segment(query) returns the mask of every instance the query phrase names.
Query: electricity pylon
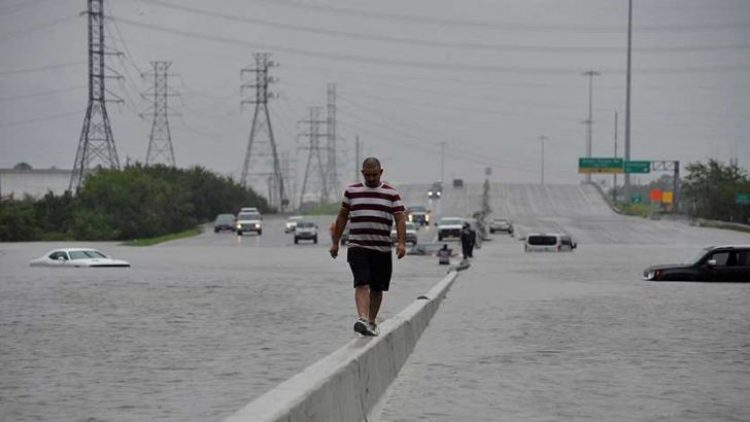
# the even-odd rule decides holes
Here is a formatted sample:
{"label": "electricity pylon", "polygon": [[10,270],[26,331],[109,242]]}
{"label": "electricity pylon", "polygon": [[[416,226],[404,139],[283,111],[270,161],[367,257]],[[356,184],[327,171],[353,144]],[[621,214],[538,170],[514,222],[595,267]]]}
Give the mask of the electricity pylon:
{"label": "electricity pylon", "polygon": [[153,119],[146,159],[146,166],[162,163],[175,168],[175,160],[168,119],[168,72],[171,62],[163,61],[156,61],[151,63],[153,67],[153,72],[142,76],[153,74],[154,82],[153,89],[153,93],[149,92],[148,94],[153,94]]}
{"label": "electricity pylon", "polygon": [[[320,141],[321,136],[320,129],[320,125],[326,123],[326,120],[320,120],[321,107],[310,107],[310,116],[309,120],[303,120],[299,122],[309,124],[309,132],[301,135],[309,138],[309,146],[306,148],[308,152],[308,157],[302,186],[300,196],[300,207],[304,203],[304,199],[307,189],[308,179],[317,172],[320,179],[320,204],[328,200],[327,173],[325,169],[323,160],[321,156]],[[317,169],[311,167],[316,165]]]}
{"label": "electricity pylon", "polygon": [[[267,183],[269,187],[269,191],[278,189],[278,198],[269,197],[269,203],[279,206],[280,211],[284,211],[285,207],[289,202],[285,194],[284,179],[282,174],[268,108],[268,101],[275,96],[268,91],[268,85],[277,80],[269,76],[269,68],[279,66],[276,62],[269,60],[270,53],[254,53],[256,67],[241,69],[241,76],[249,72],[255,73],[255,84],[242,84],[241,89],[248,88],[255,88],[255,100],[243,100],[242,104],[255,104],[255,108],[240,183],[246,187],[248,183],[248,176],[252,175],[259,176],[267,176]],[[262,172],[258,171],[250,172],[252,163],[254,144],[264,144],[265,142],[270,146],[270,153],[255,153],[256,156],[270,155],[272,160],[271,171]],[[263,139],[264,134],[267,139]]]}
{"label": "electricity pylon", "polygon": [[104,168],[119,169],[119,161],[106,108],[105,90],[105,63],[104,56],[112,53],[105,52],[104,32],[103,23],[104,19],[103,6],[103,0],[88,0],[88,42],[89,98],[69,186],[69,190],[77,191],[90,169],[98,167]]}

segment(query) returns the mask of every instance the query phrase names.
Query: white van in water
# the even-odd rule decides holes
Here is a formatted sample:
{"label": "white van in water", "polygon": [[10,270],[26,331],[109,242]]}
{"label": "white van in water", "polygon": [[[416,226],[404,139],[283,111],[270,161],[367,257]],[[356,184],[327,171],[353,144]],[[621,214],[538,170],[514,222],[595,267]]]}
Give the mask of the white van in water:
{"label": "white van in water", "polygon": [[572,239],[570,235],[559,233],[533,233],[527,235],[525,239],[524,250],[526,252],[560,252],[571,251],[577,247],[577,245]]}

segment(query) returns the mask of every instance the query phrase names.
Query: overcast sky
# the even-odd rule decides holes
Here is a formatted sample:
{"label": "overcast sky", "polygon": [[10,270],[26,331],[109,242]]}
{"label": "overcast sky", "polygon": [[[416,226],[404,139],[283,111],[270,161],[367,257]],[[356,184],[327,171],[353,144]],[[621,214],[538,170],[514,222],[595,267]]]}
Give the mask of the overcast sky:
{"label": "overcast sky", "polygon": [[[247,146],[253,107],[240,108],[240,68],[253,66],[253,52],[269,52],[280,65],[271,71],[280,80],[271,87],[280,97],[269,104],[278,148],[298,167],[296,186],[300,184],[307,157],[305,132],[310,106],[326,106],[326,84],[337,84],[338,157],[343,184],[354,177],[354,139],[359,136],[364,154],[381,157],[389,182],[430,182],[441,178],[441,142],[445,142],[445,179],[483,180],[485,167],[491,167],[493,182],[538,182],[540,178],[540,136],[545,136],[545,178],[548,183],[578,183],[577,159],[585,153],[589,79],[581,73],[592,69],[602,74],[593,78],[593,156],[614,155],[615,113],[619,113],[619,156],[623,152],[626,90],[627,0],[381,0],[375,1],[349,0],[105,0],[106,45],[125,54],[107,57],[107,65],[125,79],[107,79],[107,89],[126,103],[107,105],[120,162],[145,160],[152,117],[137,115],[148,109],[150,101],[139,96],[154,82],[139,75],[150,70],[150,61],[172,61],[169,87],[181,96],[168,99],[175,115],[169,117],[177,166],[199,165],[239,178]],[[736,159],[747,169],[750,155],[750,0],[634,0],[631,154],[632,159],[696,161]],[[72,168],[87,101],[87,38],[84,0],[0,0],[0,167],[7,168],[23,160],[36,168]]]}

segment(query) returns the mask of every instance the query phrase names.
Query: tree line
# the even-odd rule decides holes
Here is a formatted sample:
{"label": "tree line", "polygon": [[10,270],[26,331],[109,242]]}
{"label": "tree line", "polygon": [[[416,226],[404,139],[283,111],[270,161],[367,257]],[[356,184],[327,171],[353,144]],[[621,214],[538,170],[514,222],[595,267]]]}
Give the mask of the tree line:
{"label": "tree line", "polygon": [[[738,195],[750,195],[750,177],[747,171],[739,167],[735,161],[725,164],[711,158],[706,163],[698,162],[691,163],[686,166],[686,176],[679,180],[680,212],[691,217],[750,224],[750,204],[737,203]],[[630,195],[648,199],[650,190],[657,188],[663,191],[673,191],[673,176],[665,175],[647,185],[631,186]]]}
{"label": "tree line", "polygon": [[738,195],[750,195],[750,177],[747,171],[739,167],[737,162],[731,162],[727,165],[712,159],[705,163],[690,163],[686,168],[688,174],[682,181],[681,186],[683,198],[683,209],[691,216],[701,218],[750,224],[750,204],[737,203]]}
{"label": "tree line", "polygon": [[201,167],[182,169],[160,165],[146,166],[137,163],[120,170],[99,169],[87,177],[76,195],[66,192],[59,196],[49,192],[39,200],[28,198],[17,201],[5,201],[0,207],[0,241],[61,240],[124,240],[153,237],[183,231],[210,220],[220,213],[236,213],[242,206],[256,206],[263,212],[272,212],[266,200],[251,189],[244,188],[230,178],[218,175]]}

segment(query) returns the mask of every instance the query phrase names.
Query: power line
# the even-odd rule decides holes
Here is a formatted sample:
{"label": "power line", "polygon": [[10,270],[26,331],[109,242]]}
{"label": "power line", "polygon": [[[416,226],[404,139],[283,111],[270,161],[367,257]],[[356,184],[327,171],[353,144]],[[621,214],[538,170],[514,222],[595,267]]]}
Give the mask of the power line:
{"label": "power line", "polygon": [[19,100],[23,99],[39,97],[48,96],[64,92],[67,92],[81,89],[86,87],[86,85],[75,85],[70,87],[47,91],[28,94],[24,94],[20,95],[5,97],[0,97],[0,102]]}
{"label": "power line", "polygon": [[27,27],[21,30],[8,32],[6,33],[0,34],[0,43],[4,42],[15,37],[31,32],[36,32],[52,28],[63,23],[79,18],[79,14],[75,14],[56,19],[52,21],[41,24],[35,26]]}
{"label": "power line", "polygon": [[73,62],[70,62],[53,65],[44,66],[40,67],[17,69],[9,70],[0,70],[0,75],[9,75],[23,73],[23,74],[36,72],[40,72],[49,70],[53,70],[70,67],[81,65],[88,63],[85,61],[77,61]]}
{"label": "power line", "polygon": [[63,117],[69,116],[75,114],[79,114],[86,109],[80,109],[75,111],[67,112],[30,119],[18,121],[4,123],[0,123],[0,127],[7,127],[23,125],[57,119]]}
{"label": "power line", "polygon": [[[558,46],[542,45],[492,44],[454,41],[450,42],[371,34],[365,34],[325,28],[304,26],[268,20],[221,13],[209,10],[174,4],[158,0],[150,0],[148,4],[154,4],[165,8],[227,20],[300,32],[358,40],[384,42],[401,45],[408,44],[440,48],[454,48],[464,50],[468,49],[490,51],[503,51],[543,53],[591,53],[622,54],[622,47],[583,47],[562,45]],[[645,47],[635,50],[641,53],[696,52],[703,51],[733,51],[750,49],[750,44],[746,43],[739,44],[707,45],[697,46],[693,45],[668,47]]]}
{"label": "power line", "polygon": [[[497,73],[553,75],[558,74],[570,74],[577,73],[581,68],[530,68],[511,66],[449,64],[438,62],[428,62],[412,60],[399,60],[323,52],[314,52],[304,49],[264,43],[257,43],[166,27],[159,25],[153,25],[125,19],[120,19],[121,22],[132,26],[180,35],[185,37],[202,39],[210,41],[241,46],[286,52],[292,54],[322,59],[355,62],[359,63],[421,68],[431,70],[462,71]],[[686,68],[686,67],[667,69],[638,69],[637,73],[690,73],[736,71],[743,71],[750,68],[750,65],[737,65],[733,66],[710,66]],[[605,73],[620,74],[625,72],[619,69],[605,69]]]}
{"label": "power line", "polygon": [[[622,47],[572,47],[564,45],[558,46],[542,45],[490,44],[454,41],[450,42],[381,35],[356,33],[347,31],[316,27],[311,27],[261,19],[221,13],[209,10],[174,4],[158,0],[150,0],[148,4],[154,4],[165,8],[227,20],[307,33],[329,36],[339,38],[343,37],[351,39],[392,43],[401,45],[408,44],[442,48],[446,47],[464,50],[469,49],[491,51],[542,52],[551,53],[595,53],[622,54]],[[637,52],[652,52],[656,53],[710,51],[714,52],[722,50],[735,51],[745,49],[750,49],[750,44],[744,43],[740,44],[665,47],[639,48]]]}
{"label": "power line", "polygon": [[[472,29],[490,29],[506,31],[553,32],[596,33],[622,33],[626,30],[625,25],[588,25],[584,26],[568,25],[533,24],[523,24],[515,22],[500,22],[473,20],[464,20],[426,17],[421,15],[407,15],[331,6],[326,6],[287,0],[253,0],[259,2],[297,8],[316,12],[333,13],[389,21],[397,21],[412,24],[417,23],[427,25],[468,27]],[[638,32],[675,32],[698,31],[719,31],[741,29],[750,27],[750,23],[742,22],[738,23],[721,23],[713,25],[706,24],[698,25],[642,25],[635,28]]]}

